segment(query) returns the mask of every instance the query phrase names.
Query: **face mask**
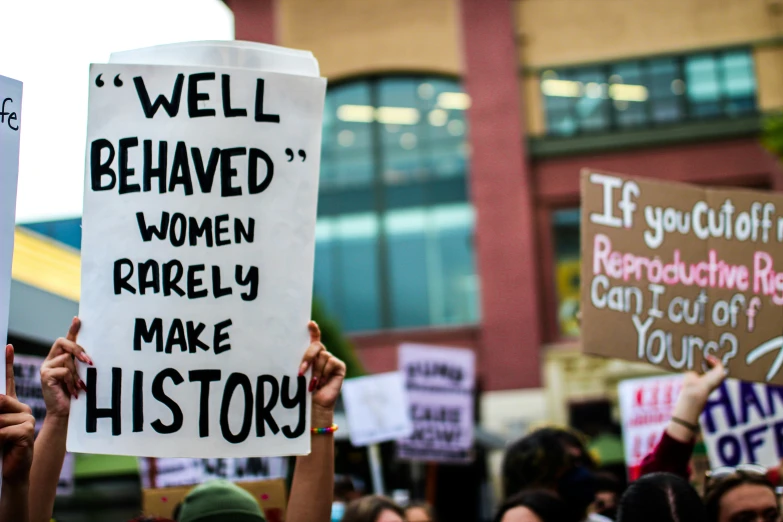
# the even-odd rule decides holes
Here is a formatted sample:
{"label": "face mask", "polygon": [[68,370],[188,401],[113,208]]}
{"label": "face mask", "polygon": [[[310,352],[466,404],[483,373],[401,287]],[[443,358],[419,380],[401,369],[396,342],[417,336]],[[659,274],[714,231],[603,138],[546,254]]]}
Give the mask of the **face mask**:
{"label": "face mask", "polygon": [[596,487],[593,473],[587,468],[580,466],[573,468],[558,480],[558,492],[561,498],[568,504],[572,506],[581,513],[585,511],[590,504],[594,501],[596,492]]}
{"label": "face mask", "polygon": [[340,522],[342,519],[345,512],[345,504],[341,502],[335,502],[332,504],[331,517],[331,522]]}

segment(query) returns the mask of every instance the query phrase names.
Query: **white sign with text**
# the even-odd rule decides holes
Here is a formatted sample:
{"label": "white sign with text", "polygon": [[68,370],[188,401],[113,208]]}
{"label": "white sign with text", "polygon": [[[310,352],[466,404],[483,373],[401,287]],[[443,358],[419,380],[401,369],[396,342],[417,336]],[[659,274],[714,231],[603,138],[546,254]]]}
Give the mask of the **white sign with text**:
{"label": "white sign with text", "polygon": [[140,474],[143,488],[161,488],[199,484],[209,480],[222,479],[234,482],[263,480],[277,478],[285,478],[288,470],[287,459],[283,457],[266,457],[262,458],[193,459],[181,458],[145,458],[139,459]]}
{"label": "white sign with text", "polygon": [[398,371],[345,380],[342,390],[351,443],[355,446],[363,446],[398,439],[410,435],[413,429],[408,413],[408,398],[405,390],[403,377]]}
{"label": "white sign with text", "polygon": [[475,355],[473,350],[408,344],[399,348],[399,368],[404,376],[410,404],[409,412],[414,428],[410,437],[397,441],[397,455],[404,459],[453,463],[466,463],[473,460],[475,365]]}
{"label": "white sign with text", "polygon": [[310,448],[308,375],[296,375],[308,338],[314,255],[314,241],[325,79],[234,68],[102,64],[91,66],[83,223],[81,317],[83,325],[79,339],[96,365],[79,371],[88,388],[85,400],[73,402],[67,443],[70,451],[155,457],[229,458],[307,454]]}
{"label": "white sign with text", "polygon": [[[0,75],[0,337],[3,341],[7,340],[12,265],[14,242],[14,230],[18,174],[21,121],[22,83]],[[0,393],[6,394],[5,365],[0,365]],[[0,346],[5,347],[4,341]]]}
{"label": "white sign with text", "polygon": [[712,469],[726,466],[733,467],[743,464],[756,464],[767,467],[778,467],[783,457],[783,387],[728,379],[710,396],[700,419],[703,437]]}
{"label": "white sign with text", "polygon": [[625,454],[625,460],[631,479],[638,479],[638,469],[643,458],[653,450],[661,438],[671,418],[675,404],[682,386],[682,375],[667,375],[624,380],[618,384],[618,395],[621,417],[622,432]]}

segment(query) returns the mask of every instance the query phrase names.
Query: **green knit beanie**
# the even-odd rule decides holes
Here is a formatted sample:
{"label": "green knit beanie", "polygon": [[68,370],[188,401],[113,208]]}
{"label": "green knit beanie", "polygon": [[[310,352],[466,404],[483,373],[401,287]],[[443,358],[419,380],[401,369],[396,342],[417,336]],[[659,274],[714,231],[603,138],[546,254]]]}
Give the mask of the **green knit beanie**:
{"label": "green knit beanie", "polygon": [[182,504],[178,519],[179,522],[266,522],[265,517],[258,503],[250,493],[230,482],[223,480],[216,480],[207,482],[196,487],[188,493]]}

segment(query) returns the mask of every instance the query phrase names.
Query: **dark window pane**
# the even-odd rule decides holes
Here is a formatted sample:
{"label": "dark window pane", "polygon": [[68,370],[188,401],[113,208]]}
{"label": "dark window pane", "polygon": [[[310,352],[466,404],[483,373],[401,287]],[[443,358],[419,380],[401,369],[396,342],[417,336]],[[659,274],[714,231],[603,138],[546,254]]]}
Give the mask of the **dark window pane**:
{"label": "dark window pane", "polygon": [[626,62],[611,66],[611,74],[609,78],[609,95],[612,100],[617,125],[621,128],[638,127],[647,123],[647,111],[646,102],[649,96],[648,89],[644,84],[641,62]]}
{"label": "dark window pane", "polygon": [[631,129],[653,125],[675,123],[690,118],[694,119],[736,116],[756,112],[756,83],[751,52],[745,48],[719,52],[703,53],[687,56],[625,61],[606,65],[543,71],[541,75],[541,84],[548,134],[556,136],[570,136],[583,132]]}
{"label": "dark window pane", "polygon": [[580,209],[567,209],[553,212],[553,218],[556,266],[555,271],[555,285],[558,302],[558,321],[561,335],[568,336],[579,336],[579,326],[575,316],[579,308],[580,296],[580,225]]}
{"label": "dark window pane", "polygon": [[687,94],[691,109],[691,115],[698,117],[718,116],[721,112],[721,93],[718,64],[713,54],[704,54],[686,58],[685,71]]}

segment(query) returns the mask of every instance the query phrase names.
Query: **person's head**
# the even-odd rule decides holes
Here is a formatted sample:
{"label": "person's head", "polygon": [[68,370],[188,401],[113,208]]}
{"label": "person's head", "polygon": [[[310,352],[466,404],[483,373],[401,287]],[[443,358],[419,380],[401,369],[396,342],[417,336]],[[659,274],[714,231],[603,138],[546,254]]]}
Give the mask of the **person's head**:
{"label": "person's head", "polygon": [[620,499],[617,516],[617,522],[706,522],[706,510],[698,494],[688,482],[679,476],[668,473],[652,473],[632,483]]}
{"label": "person's head", "polygon": [[402,508],[389,499],[381,496],[371,495],[353,501],[347,505],[342,522],[405,522],[405,514]]}
{"label": "person's head", "polygon": [[526,490],[512,496],[501,506],[495,518],[495,522],[577,522],[581,517],[570,512],[563,500],[550,490]]}
{"label": "person's head", "polygon": [[607,472],[600,472],[595,474],[596,494],[595,499],[591,507],[591,511],[613,519],[615,518],[618,502],[622,492],[622,485],[614,474]]}
{"label": "person's head", "polygon": [[712,478],[707,485],[704,502],[706,506],[707,518],[708,522],[780,522],[780,511],[774,487],[763,473],[751,473],[739,470],[727,475],[717,478]]}
{"label": "person's head", "polygon": [[405,518],[406,522],[436,522],[436,519],[433,508],[428,504],[423,502],[413,502],[405,508]]}
{"label": "person's head", "polygon": [[334,500],[338,502],[342,502],[346,503],[358,498],[354,484],[350,477],[342,475],[335,478],[334,489]]}
{"label": "person's head", "polygon": [[592,470],[596,467],[581,439],[574,433],[559,428],[544,428],[535,431],[512,444],[506,451],[502,468],[505,497],[508,498],[523,490],[530,489],[546,489],[557,492],[571,509],[583,515],[595,497],[595,483]]}
{"label": "person's head", "polygon": [[251,494],[232,483],[224,480],[213,480],[200,485],[191,490],[182,502],[177,522],[266,522],[265,517],[258,503]]}

